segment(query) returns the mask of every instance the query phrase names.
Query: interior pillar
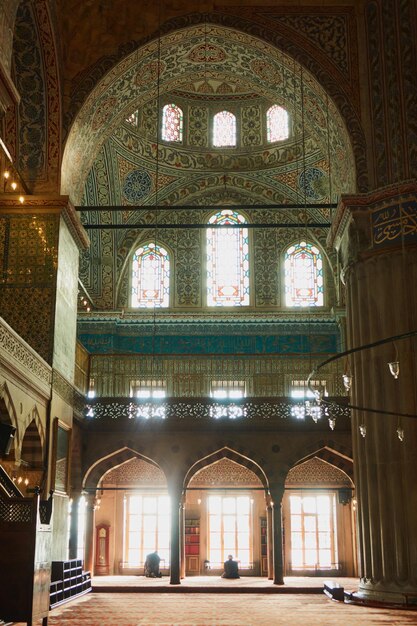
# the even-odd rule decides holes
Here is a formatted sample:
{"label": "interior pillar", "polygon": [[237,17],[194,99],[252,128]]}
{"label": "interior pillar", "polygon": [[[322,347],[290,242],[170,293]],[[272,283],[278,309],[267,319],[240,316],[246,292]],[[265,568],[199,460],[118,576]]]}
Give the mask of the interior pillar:
{"label": "interior pillar", "polygon": [[[415,479],[417,428],[417,420],[398,416],[399,412],[417,415],[417,337],[412,337],[356,352],[349,357],[353,378],[350,402],[353,406],[371,408],[392,413],[386,414],[360,409],[352,410],[352,428],[355,481],[358,504],[358,535],[360,570],[360,582],[358,596],[365,600],[414,605],[417,601],[417,486]],[[417,280],[417,244],[414,225],[417,218],[417,185],[413,183],[389,188],[370,194],[346,198],[340,203],[330,238],[341,258],[345,283],[348,327],[348,348],[358,347],[417,329],[417,297],[415,291]],[[399,361],[401,371],[397,380],[390,374],[388,362]]]}
{"label": "interior pillar", "polygon": [[77,556],[78,544],[78,528],[79,508],[81,497],[81,491],[76,491],[78,492],[73,491],[72,495],[71,516],[70,524],[69,547],[69,558],[74,560]]}
{"label": "interior pillar", "polygon": [[182,487],[175,486],[173,487],[169,487],[169,491],[171,499],[171,534],[170,557],[170,584],[180,584],[181,573],[180,570],[180,527],[181,529],[180,519],[183,515],[182,508]]}
{"label": "interior pillar", "polygon": [[283,573],[283,552],[282,529],[282,500],[284,492],[284,485],[277,485],[270,488],[270,492],[272,499],[272,519],[273,541],[273,584],[282,585],[284,584]]}

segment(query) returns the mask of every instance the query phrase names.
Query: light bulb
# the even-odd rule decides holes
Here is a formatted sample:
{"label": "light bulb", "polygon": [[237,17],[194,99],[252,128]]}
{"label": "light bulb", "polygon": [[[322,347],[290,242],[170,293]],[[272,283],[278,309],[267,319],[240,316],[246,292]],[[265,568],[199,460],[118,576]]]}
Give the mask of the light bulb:
{"label": "light bulb", "polygon": [[361,424],[359,427],[359,430],[362,437],[365,438],[366,436],[366,426],[365,424]]}
{"label": "light bulb", "polygon": [[328,422],[329,424],[330,429],[333,431],[335,427],[336,423],[336,419],[334,418],[329,418]]}
{"label": "light bulb", "polygon": [[8,180],[10,176],[10,172],[6,170],[4,173],[4,177],[7,181]]}
{"label": "light bulb", "polygon": [[399,365],[400,367],[399,361],[395,361],[393,362],[389,362],[388,364],[390,372],[394,378],[394,379],[398,379],[399,375]]}
{"label": "light bulb", "polygon": [[400,442],[403,442],[404,440],[404,429],[400,426],[398,426],[397,429],[397,435]]}
{"label": "light bulb", "polygon": [[23,204],[25,200],[24,196],[20,196],[19,198],[19,202],[22,204]]}
{"label": "light bulb", "polygon": [[17,184],[14,180],[11,184],[12,190],[15,191],[17,187]]}
{"label": "light bulb", "polygon": [[321,410],[319,406],[313,406],[311,409],[310,414],[314,422],[317,423],[321,416]]}
{"label": "light bulb", "polygon": [[342,376],[343,383],[346,390],[347,391],[349,391],[351,389],[352,383],[352,376],[349,374],[344,373]]}

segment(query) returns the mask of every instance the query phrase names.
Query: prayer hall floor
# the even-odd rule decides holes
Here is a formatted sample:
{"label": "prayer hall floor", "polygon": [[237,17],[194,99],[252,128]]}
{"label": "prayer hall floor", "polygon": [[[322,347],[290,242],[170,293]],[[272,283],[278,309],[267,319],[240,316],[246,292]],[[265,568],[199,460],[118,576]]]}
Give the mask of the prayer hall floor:
{"label": "prayer hall floor", "polygon": [[175,593],[146,594],[130,593],[91,593],[51,611],[47,626],[307,626],[409,626],[417,624],[417,613],[406,610],[377,607],[366,607],[332,601],[323,594],[270,594],[256,593],[251,595],[214,593],[210,594],[192,593],[179,594]]}

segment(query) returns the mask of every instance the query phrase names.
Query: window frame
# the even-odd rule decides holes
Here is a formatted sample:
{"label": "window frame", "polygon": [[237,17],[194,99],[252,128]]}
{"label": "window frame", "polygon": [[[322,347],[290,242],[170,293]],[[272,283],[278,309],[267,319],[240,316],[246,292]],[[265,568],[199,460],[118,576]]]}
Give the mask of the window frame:
{"label": "window frame", "polygon": [[[240,130],[238,126],[238,117],[235,111],[229,109],[221,108],[217,109],[219,110],[214,111],[211,118],[210,129],[210,142],[209,142],[213,149],[226,150],[232,150],[237,148],[241,144],[238,140],[240,136]],[[215,122],[216,116],[222,113],[229,113],[233,116],[235,124],[235,143],[232,145],[216,145],[215,140]]]}
{"label": "window frame", "polygon": [[[177,144],[184,145],[185,127],[185,116],[184,109],[180,105],[175,102],[171,101],[163,102],[160,112],[160,136],[162,141],[168,144],[177,145]],[[164,138],[164,123],[165,109],[170,106],[176,107],[180,113],[180,119],[179,134],[180,138],[178,140],[174,139],[170,139]]]}
{"label": "window frame", "polygon": [[[129,256],[128,269],[128,308],[133,311],[151,311],[154,309],[167,309],[172,307],[173,296],[174,259],[171,249],[163,242],[156,242],[148,239],[135,243]],[[139,248],[149,246],[150,244],[154,245],[165,250],[168,258],[168,292],[167,305],[154,304],[147,306],[134,306],[132,302],[133,288],[133,266],[134,258]]]}
{"label": "window frame", "polygon": [[217,211],[212,211],[205,216],[207,227],[205,230],[205,241],[202,246],[203,268],[202,291],[203,289],[203,301],[206,307],[211,310],[221,309],[222,310],[246,308],[252,306],[253,296],[253,269],[251,261],[252,254],[251,233],[251,229],[246,229],[247,233],[247,274],[247,303],[241,304],[228,303],[226,304],[209,304],[208,261],[208,232],[210,224],[210,219],[215,216],[224,211],[230,211],[239,215],[244,219],[243,226],[250,223],[245,212],[240,210],[238,206],[227,206]]}
{"label": "window frame", "polygon": [[[325,256],[323,253],[321,246],[314,241],[306,239],[300,239],[286,244],[283,251],[281,267],[282,269],[281,273],[282,281],[282,295],[284,306],[286,309],[294,311],[300,311],[308,309],[321,310],[327,306],[327,289],[325,265]],[[287,273],[286,262],[289,250],[293,247],[299,247],[302,242],[317,249],[320,256],[322,277],[322,304],[287,304]]]}
{"label": "window frame", "polygon": [[[290,140],[292,135],[291,121],[291,117],[289,111],[281,104],[274,102],[265,110],[264,120],[265,122],[265,138],[266,144],[270,146]],[[269,140],[268,135],[269,134],[268,129],[268,117],[269,111],[274,107],[278,107],[287,113],[287,122],[288,136],[282,139],[273,140]]]}

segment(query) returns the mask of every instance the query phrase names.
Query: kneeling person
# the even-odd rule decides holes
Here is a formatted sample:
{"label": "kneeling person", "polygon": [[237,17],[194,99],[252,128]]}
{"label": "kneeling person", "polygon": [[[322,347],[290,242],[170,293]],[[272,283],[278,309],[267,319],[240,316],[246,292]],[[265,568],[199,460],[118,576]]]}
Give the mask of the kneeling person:
{"label": "kneeling person", "polygon": [[237,561],[233,559],[233,555],[228,555],[228,559],[224,562],[224,572],[222,575],[223,578],[240,578],[238,570],[238,563]]}

